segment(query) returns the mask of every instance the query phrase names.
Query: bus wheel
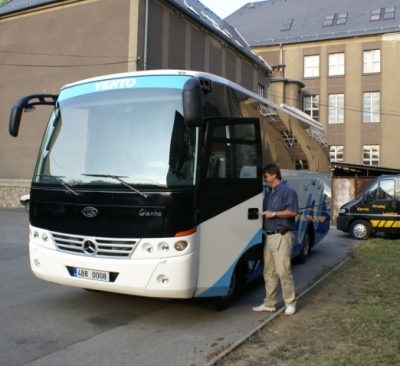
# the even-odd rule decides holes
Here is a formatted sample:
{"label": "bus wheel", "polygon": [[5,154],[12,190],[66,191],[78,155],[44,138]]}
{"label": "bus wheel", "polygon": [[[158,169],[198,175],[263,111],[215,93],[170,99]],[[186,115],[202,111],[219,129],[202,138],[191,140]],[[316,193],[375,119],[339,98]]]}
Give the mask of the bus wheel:
{"label": "bus wheel", "polygon": [[227,308],[233,297],[236,291],[237,287],[237,273],[236,269],[235,269],[232,274],[230,285],[228,292],[226,296],[214,297],[204,298],[203,300],[203,304],[205,308],[216,311],[221,311]]}
{"label": "bus wheel", "polygon": [[364,220],[358,220],[354,222],[353,222],[350,228],[350,233],[353,239],[362,240],[366,240],[370,237],[372,230],[371,226],[369,222]]}
{"label": "bus wheel", "polygon": [[302,247],[300,254],[297,257],[297,262],[301,264],[305,263],[309,254],[311,250],[311,242],[310,237],[309,230],[307,229],[304,235]]}

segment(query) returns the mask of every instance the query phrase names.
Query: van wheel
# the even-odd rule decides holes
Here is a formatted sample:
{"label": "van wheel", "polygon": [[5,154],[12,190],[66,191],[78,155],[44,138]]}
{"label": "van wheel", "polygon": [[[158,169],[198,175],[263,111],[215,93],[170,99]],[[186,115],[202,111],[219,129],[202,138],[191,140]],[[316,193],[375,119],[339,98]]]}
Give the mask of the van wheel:
{"label": "van wheel", "polygon": [[311,243],[309,231],[307,229],[304,235],[302,248],[300,253],[297,257],[297,262],[301,264],[305,263],[309,254],[311,250]]}
{"label": "van wheel", "polygon": [[372,230],[371,226],[369,222],[364,220],[358,220],[354,222],[353,222],[350,228],[350,233],[353,239],[360,240],[367,240],[371,235]]}

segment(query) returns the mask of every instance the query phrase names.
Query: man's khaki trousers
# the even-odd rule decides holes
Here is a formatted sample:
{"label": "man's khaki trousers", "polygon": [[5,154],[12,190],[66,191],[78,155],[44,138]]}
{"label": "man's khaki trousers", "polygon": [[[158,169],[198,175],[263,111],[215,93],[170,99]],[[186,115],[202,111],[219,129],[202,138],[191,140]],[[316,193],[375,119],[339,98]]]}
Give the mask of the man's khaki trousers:
{"label": "man's khaki trousers", "polygon": [[293,278],[291,272],[291,258],[294,240],[294,234],[292,230],[283,235],[280,234],[266,235],[266,244],[264,248],[264,272],[263,272],[266,290],[266,298],[264,301],[264,306],[273,307],[277,304],[277,293],[279,280],[280,280],[282,289],[283,297],[286,306],[291,305],[295,306],[295,290]]}

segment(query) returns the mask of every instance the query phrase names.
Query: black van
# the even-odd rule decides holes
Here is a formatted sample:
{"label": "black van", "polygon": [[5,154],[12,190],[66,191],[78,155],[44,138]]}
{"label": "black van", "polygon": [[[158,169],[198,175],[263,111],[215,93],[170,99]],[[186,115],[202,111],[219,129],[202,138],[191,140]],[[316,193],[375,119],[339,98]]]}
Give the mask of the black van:
{"label": "black van", "polygon": [[400,175],[386,175],[379,177],[355,199],[347,203],[340,208],[337,220],[337,229],[351,234],[354,239],[365,240],[377,232],[391,233],[392,234],[396,233],[400,234]]}

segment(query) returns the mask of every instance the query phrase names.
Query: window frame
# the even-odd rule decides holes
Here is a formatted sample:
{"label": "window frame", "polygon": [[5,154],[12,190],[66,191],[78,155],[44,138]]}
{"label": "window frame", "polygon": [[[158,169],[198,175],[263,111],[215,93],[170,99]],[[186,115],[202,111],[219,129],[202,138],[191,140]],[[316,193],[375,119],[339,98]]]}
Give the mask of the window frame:
{"label": "window frame", "polygon": [[[336,94],[329,94],[328,97],[328,124],[343,124],[344,122],[344,93],[338,93]],[[331,97],[335,97],[334,101],[335,103],[332,107],[331,102]],[[340,106],[338,102],[340,96],[342,97],[342,103]],[[331,111],[335,112],[333,116],[331,113]],[[331,116],[334,120],[335,121],[331,121]]]}
{"label": "window frame", "polygon": [[[380,123],[380,100],[381,98],[380,91],[366,91],[368,92],[363,92],[363,99],[362,103],[363,103],[362,119],[363,123]],[[377,105],[373,103],[374,99],[374,96],[376,100],[376,95],[373,94],[378,94],[379,97]],[[370,104],[366,104],[366,97],[368,94],[369,96],[368,100],[370,100]],[[369,118],[365,117],[369,116]]]}
{"label": "window frame", "polygon": [[[362,160],[362,161],[364,165],[375,166],[379,166],[380,152],[380,145],[363,145]],[[373,157],[374,151],[373,152],[374,147],[376,149],[375,153],[379,157],[375,158]],[[365,158],[365,154],[369,152],[370,156],[369,158]],[[376,164],[372,164],[375,162],[376,162]],[[370,164],[367,163],[369,162]]]}
{"label": "window frame", "polygon": [[[344,145],[330,145],[329,148],[329,158],[330,162],[343,162],[344,160]],[[333,152],[334,156],[334,158],[331,158]],[[340,154],[341,154],[341,158],[337,156]]]}
{"label": "window frame", "polygon": [[[303,111],[307,114],[313,119],[317,121],[319,121],[320,116],[319,115],[319,95],[317,94],[312,94],[308,95],[304,95],[303,98]],[[311,107],[312,108],[307,109],[306,106],[306,98],[311,98],[310,102],[309,103]],[[317,116],[315,116],[315,112],[313,111],[318,111]],[[313,107],[316,103],[317,107]],[[314,100],[315,98],[316,100],[316,101]],[[310,113],[307,112],[309,111]]]}
{"label": "window frame", "polygon": [[[328,76],[344,76],[345,74],[345,53],[343,52],[339,52],[335,53],[330,53],[328,56]],[[332,67],[336,69],[336,73],[331,73],[331,69]],[[342,55],[343,59],[342,61],[338,61],[339,55]],[[342,66],[343,70],[342,72],[338,71],[339,67]]]}
{"label": "window frame", "polygon": [[[319,78],[320,76],[320,56],[319,54],[317,55],[305,55],[303,58],[303,78],[308,78],[306,79],[315,78]],[[306,70],[311,70],[311,75],[307,75]],[[311,63],[310,65],[305,65],[309,62],[305,61],[310,59]],[[317,74],[315,76],[314,73],[315,70],[317,70]],[[317,61],[317,66],[315,63],[316,59]]]}
{"label": "window frame", "polygon": [[[379,49],[373,49],[369,50],[364,50],[363,53],[363,74],[377,74],[381,72],[381,50]],[[377,61],[374,57],[375,52],[379,52],[379,61]],[[379,71],[374,70],[374,64],[377,64],[378,62],[379,67]],[[371,56],[370,60],[366,60],[366,55],[371,55]],[[368,65],[370,65],[370,67],[371,71],[367,70]]]}

